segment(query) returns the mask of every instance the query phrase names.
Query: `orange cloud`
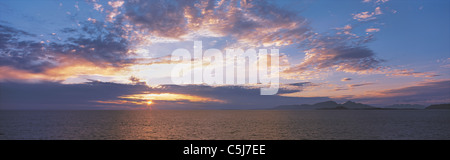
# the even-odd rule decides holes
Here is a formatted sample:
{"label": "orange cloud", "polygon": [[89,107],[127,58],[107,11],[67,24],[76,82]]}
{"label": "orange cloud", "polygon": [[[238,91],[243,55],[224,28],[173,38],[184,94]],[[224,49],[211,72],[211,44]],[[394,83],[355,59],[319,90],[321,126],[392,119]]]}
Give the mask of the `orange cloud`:
{"label": "orange cloud", "polygon": [[0,77],[0,81],[11,80],[20,80],[33,82],[34,81],[63,81],[71,77],[76,77],[80,75],[109,75],[111,76],[116,75],[121,72],[125,68],[119,68],[100,63],[96,63],[80,58],[66,56],[62,56],[58,59],[62,62],[57,67],[49,68],[41,72],[34,73],[27,70],[22,70],[7,66],[1,66],[0,69],[1,73]]}

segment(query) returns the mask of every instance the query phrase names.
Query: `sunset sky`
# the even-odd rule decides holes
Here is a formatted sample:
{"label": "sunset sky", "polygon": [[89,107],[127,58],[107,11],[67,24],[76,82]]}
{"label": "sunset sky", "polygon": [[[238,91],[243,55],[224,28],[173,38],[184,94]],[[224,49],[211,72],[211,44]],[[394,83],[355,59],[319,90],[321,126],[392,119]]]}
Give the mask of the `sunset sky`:
{"label": "sunset sky", "polygon": [[[287,104],[308,104],[331,100],[342,102],[349,100],[376,106],[384,106],[394,104],[425,104],[450,103],[450,0],[322,0],[263,1],[177,0],[131,1],[73,0],[5,0],[0,2],[0,109],[235,109],[269,108]],[[171,52],[179,48],[193,50],[194,41],[202,41],[203,49],[215,48],[224,51],[231,48],[280,49],[280,88],[277,95],[261,95],[257,84],[232,85],[208,85],[204,84],[178,85],[172,83],[171,71],[175,63],[170,61]]]}

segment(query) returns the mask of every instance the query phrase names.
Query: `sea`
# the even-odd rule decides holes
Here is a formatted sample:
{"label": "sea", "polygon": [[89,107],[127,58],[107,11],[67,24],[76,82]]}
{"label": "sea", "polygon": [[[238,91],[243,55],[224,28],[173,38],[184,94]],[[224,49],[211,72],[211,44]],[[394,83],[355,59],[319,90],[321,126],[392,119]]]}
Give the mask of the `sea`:
{"label": "sea", "polygon": [[0,140],[7,140],[405,140],[450,140],[450,110],[125,110],[96,110],[94,111],[0,111]]}

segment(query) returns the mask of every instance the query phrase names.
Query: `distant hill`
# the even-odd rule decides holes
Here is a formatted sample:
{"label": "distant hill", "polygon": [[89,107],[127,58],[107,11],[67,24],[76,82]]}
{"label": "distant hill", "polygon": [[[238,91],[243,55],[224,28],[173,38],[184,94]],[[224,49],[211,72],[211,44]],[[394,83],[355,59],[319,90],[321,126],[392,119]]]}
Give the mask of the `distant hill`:
{"label": "distant hill", "polygon": [[431,105],[425,108],[426,109],[450,109],[450,104],[434,104],[436,105]]}
{"label": "distant hill", "polygon": [[339,106],[339,104],[333,101],[324,101],[326,102],[322,102],[311,105],[314,106],[316,109],[321,108],[337,108],[335,107]]}
{"label": "distant hill", "polygon": [[337,103],[333,101],[324,101],[326,102],[321,102],[314,104],[310,104],[288,105],[281,105],[273,108],[273,109],[278,110],[301,110],[310,109],[331,110],[384,110],[404,110],[425,109],[450,109],[450,103],[448,104],[437,104],[426,107],[422,105],[414,104],[397,104],[391,105],[381,108],[375,107],[365,104],[348,101],[342,104]]}
{"label": "distant hill", "polygon": [[356,103],[351,101],[348,101],[342,104],[339,104],[333,101],[324,101],[326,102],[322,102],[311,105],[307,104],[295,105],[283,105],[275,107],[274,109],[286,110],[305,109],[378,109],[378,108],[368,105],[360,103]]}
{"label": "distant hill", "polygon": [[356,103],[351,101],[348,101],[343,104],[341,105],[349,109],[374,109],[377,108],[369,105],[368,105],[360,103]]}
{"label": "distant hill", "polygon": [[415,104],[393,104],[395,105],[390,105],[382,108],[389,109],[423,109],[427,106]]}

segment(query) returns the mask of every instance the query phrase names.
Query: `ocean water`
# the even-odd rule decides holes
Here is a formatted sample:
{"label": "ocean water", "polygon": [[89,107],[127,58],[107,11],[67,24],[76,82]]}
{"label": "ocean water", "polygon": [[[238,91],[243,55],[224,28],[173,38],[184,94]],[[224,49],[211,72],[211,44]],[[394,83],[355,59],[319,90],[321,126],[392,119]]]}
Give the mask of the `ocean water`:
{"label": "ocean water", "polygon": [[450,139],[450,110],[305,110],[291,111],[269,110],[154,110],[152,111],[0,111],[0,139],[88,139],[101,140],[105,139],[160,140],[174,139],[179,140],[209,139],[246,140],[304,140],[359,139],[395,139]]}

